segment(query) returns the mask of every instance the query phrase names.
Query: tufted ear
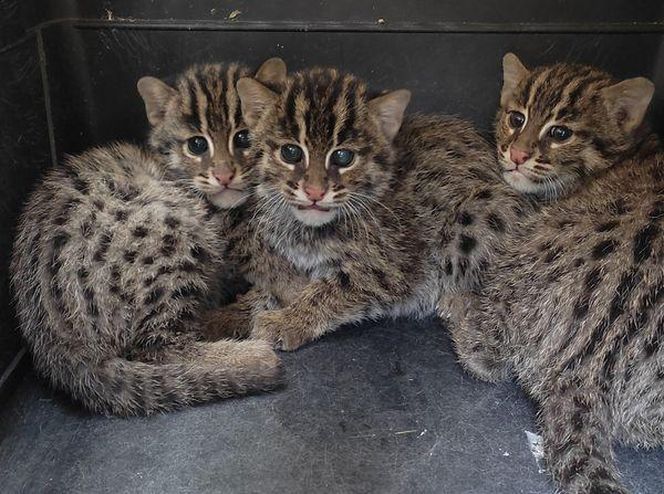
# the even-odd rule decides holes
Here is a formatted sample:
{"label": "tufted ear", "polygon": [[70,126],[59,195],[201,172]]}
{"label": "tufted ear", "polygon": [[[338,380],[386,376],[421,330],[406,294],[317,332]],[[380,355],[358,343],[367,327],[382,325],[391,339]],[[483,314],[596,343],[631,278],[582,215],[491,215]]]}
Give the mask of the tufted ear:
{"label": "tufted ear", "polygon": [[520,82],[530,73],[515,54],[510,52],[504,55],[503,60],[503,84],[501,92],[501,105],[505,105],[508,99],[513,93]]}
{"label": "tufted ear", "polygon": [[618,125],[627,132],[631,132],[640,126],[643,121],[645,114],[650,103],[654,92],[654,84],[648,79],[640,77],[625,80],[601,90],[605,104],[611,116],[617,120]]}
{"label": "tufted ear", "polygon": [[137,84],[138,91],[144,101],[147,117],[151,125],[154,126],[158,124],[163,120],[169,101],[177,95],[177,91],[162,81],[153,77],[147,76],[141,78]]}
{"label": "tufted ear", "polygon": [[281,87],[284,85],[287,75],[287,68],[285,63],[281,58],[275,57],[267,60],[260,66],[254,78],[263,84],[267,85],[276,89]]}
{"label": "tufted ear", "polygon": [[390,142],[393,140],[401,126],[405,110],[410,101],[411,95],[410,91],[403,89],[399,89],[377,97],[368,102],[369,111],[378,118],[383,132]]}
{"label": "tufted ear", "polygon": [[274,105],[278,96],[276,93],[266,87],[255,79],[245,77],[239,79],[236,86],[241,102],[241,107],[244,119],[250,127],[255,125],[264,111],[272,105]]}

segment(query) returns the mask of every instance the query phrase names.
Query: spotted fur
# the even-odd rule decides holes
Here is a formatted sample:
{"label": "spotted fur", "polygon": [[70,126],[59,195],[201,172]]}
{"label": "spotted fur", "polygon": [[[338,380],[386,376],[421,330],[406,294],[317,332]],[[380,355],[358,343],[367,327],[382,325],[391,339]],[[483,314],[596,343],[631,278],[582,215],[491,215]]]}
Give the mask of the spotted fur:
{"label": "spotted fur", "polygon": [[[494,381],[514,375],[537,403],[548,469],[566,493],[626,493],[614,464],[612,446],[615,441],[644,448],[664,445],[664,350],[660,347],[664,334],[664,244],[664,156],[654,136],[629,133],[612,138],[612,142],[622,142],[621,151],[608,154],[601,170],[597,168],[570,193],[524,219],[522,225],[508,238],[485,276],[483,290],[453,308],[456,322],[451,331],[462,364],[480,378]],[[589,74],[601,74],[598,70],[558,65],[533,71],[540,84],[550,89],[535,93],[534,106],[547,107],[536,99],[587,85]],[[579,162],[568,165],[579,169],[587,166],[586,157],[597,153],[591,139],[585,143],[593,149],[576,151]],[[595,130],[600,134],[617,123],[607,121]]]}
{"label": "spotted fur", "polygon": [[[238,88],[253,137],[251,153],[256,156],[258,170],[257,203],[254,215],[254,253],[248,269],[256,286],[237,304],[223,310],[218,317],[227,329],[229,320],[237,321],[237,336],[251,326],[251,334],[292,350],[347,322],[406,314],[418,317],[433,312],[442,292],[473,287],[491,254],[492,243],[508,231],[518,215],[528,211],[528,202],[502,182],[492,151],[468,123],[452,118],[433,116],[411,117],[401,125],[409,94],[402,90],[371,97],[363,80],[333,69],[313,69],[292,75],[279,96],[247,78],[239,81]],[[283,161],[283,146],[298,145],[303,151],[303,159],[295,164]],[[347,167],[331,161],[334,150],[351,150],[355,156]]]}
{"label": "spotted fur", "polygon": [[[35,366],[49,381],[93,411],[121,415],[148,414],[211,399],[272,388],[278,381],[279,361],[270,346],[258,341],[203,341],[200,334],[202,306],[226,266],[224,255],[228,237],[237,225],[235,214],[226,214],[217,208],[239,205],[238,198],[224,199],[227,192],[211,173],[221,168],[233,168],[241,178],[248,169],[245,153],[228,146],[233,134],[244,127],[234,81],[249,72],[240,66],[196,66],[178,78],[174,89],[154,78],[142,78],[139,86],[152,127],[149,150],[123,143],[87,151],[50,171],[28,200],[20,221],[11,264],[11,276],[21,331],[32,353]],[[202,134],[211,144],[209,152],[195,157],[186,154],[187,139]],[[231,182],[245,196],[244,179]]]}

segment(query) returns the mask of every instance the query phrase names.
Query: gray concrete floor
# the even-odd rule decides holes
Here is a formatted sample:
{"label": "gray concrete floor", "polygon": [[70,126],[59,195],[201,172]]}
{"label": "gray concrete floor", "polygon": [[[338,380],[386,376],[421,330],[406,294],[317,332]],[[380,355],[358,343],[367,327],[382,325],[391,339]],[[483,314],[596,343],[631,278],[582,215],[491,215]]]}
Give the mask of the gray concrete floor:
{"label": "gray concrete floor", "polygon": [[[546,474],[539,471],[524,431],[535,431],[533,406],[513,384],[492,385],[474,380],[460,369],[442,328],[432,320],[417,322],[400,320],[376,325],[346,328],[292,354],[283,354],[288,385],[278,392],[210,404],[151,418],[116,419],[88,415],[58,393],[51,392],[30,371],[0,407],[0,492],[5,493],[214,493],[518,493],[554,493]],[[645,452],[620,449],[617,456],[627,484],[638,494],[664,493],[664,450]]]}

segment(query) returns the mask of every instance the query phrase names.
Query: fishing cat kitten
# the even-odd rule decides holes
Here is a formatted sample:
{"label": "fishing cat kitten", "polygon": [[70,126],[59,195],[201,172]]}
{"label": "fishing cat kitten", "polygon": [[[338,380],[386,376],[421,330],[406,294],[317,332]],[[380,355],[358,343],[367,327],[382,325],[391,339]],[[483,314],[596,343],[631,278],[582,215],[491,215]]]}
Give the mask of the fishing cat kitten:
{"label": "fishing cat kitten", "polygon": [[653,84],[642,77],[619,82],[595,68],[562,64],[528,70],[510,53],[504,58],[504,80],[496,135],[507,181],[520,191],[556,201],[529,217],[510,237],[485,277],[483,290],[453,310],[452,336],[463,365],[479,378],[494,381],[514,375],[540,406],[539,420],[549,471],[568,493],[625,493],[613,460],[612,442],[616,441],[650,448],[664,444],[664,273],[664,237],[661,224],[664,217],[664,156],[657,141],[641,123],[653,93]]}
{"label": "fishing cat kitten", "polygon": [[[32,353],[35,365],[42,375],[93,411],[123,415],[148,414],[215,398],[273,388],[279,376],[279,360],[269,345],[258,341],[229,341],[203,342],[198,335],[201,304],[225,265],[223,255],[226,234],[235,226],[233,216],[217,209],[238,207],[248,195],[250,163],[245,155],[249,140],[235,88],[236,79],[249,75],[247,68],[236,65],[197,65],[178,78],[174,88],[155,78],[145,77],[137,83],[152,127],[150,137],[151,151],[127,144],[116,144],[88,151],[51,170],[28,200],[19,225],[10,271],[21,331]],[[275,84],[286,75],[282,60],[266,61],[256,78]]]}
{"label": "fishing cat kitten", "polygon": [[249,329],[253,337],[266,339],[290,351],[345,323],[371,318],[409,314],[417,316],[433,313],[441,291],[472,287],[491,252],[491,246],[528,207],[527,201],[503,182],[491,149],[467,123],[447,117],[414,117],[401,124],[411,94],[401,89],[371,98],[363,81],[333,69],[313,69],[292,75],[279,95],[253,79],[241,78],[237,85],[246,119],[252,133],[252,153],[256,156],[258,175],[254,254],[249,270],[256,285],[238,303],[219,310],[220,333],[234,328],[232,334],[240,337]]}

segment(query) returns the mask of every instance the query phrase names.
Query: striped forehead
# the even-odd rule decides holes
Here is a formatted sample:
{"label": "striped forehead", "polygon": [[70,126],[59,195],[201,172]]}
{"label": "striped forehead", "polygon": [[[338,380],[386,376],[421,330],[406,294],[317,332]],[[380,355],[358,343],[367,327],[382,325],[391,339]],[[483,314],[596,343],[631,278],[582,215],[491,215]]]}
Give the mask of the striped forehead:
{"label": "striped forehead", "polygon": [[291,137],[297,140],[304,138],[315,144],[326,145],[338,144],[352,138],[358,134],[358,116],[362,115],[365,103],[364,99],[366,91],[364,84],[353,76],[340,73],[333,69],[319,69],[297,74],[293,77],[283,96],[283,114],[280,122],[282,127]]}
{"label": "striped forehead", "polygon": [[592,67],[560,64],[534,70],[526,80],[522,82],[517,92],[516,102],[528,110],[529,118],[536,120],[545,121],[552,118],[559,120],[564,118],[573,119],[578,117],[582,112],[584,104],[595,97],[597,89],[610,84],[610,76]]}
{"label": "striped forehead", "polygon": [[240,127],[242,123],[241,104],[235,87],[237,80],[241,77],[249,75],[248,69],[233,64],[228,66],[218,65],[209,65],[197,66],[186,72],[182,78],[178,81],[177,88],[181,96],[181,103],[182,113],[186,121],[190,126],[203,133],[215,133],[227,131],[232,127]]}

